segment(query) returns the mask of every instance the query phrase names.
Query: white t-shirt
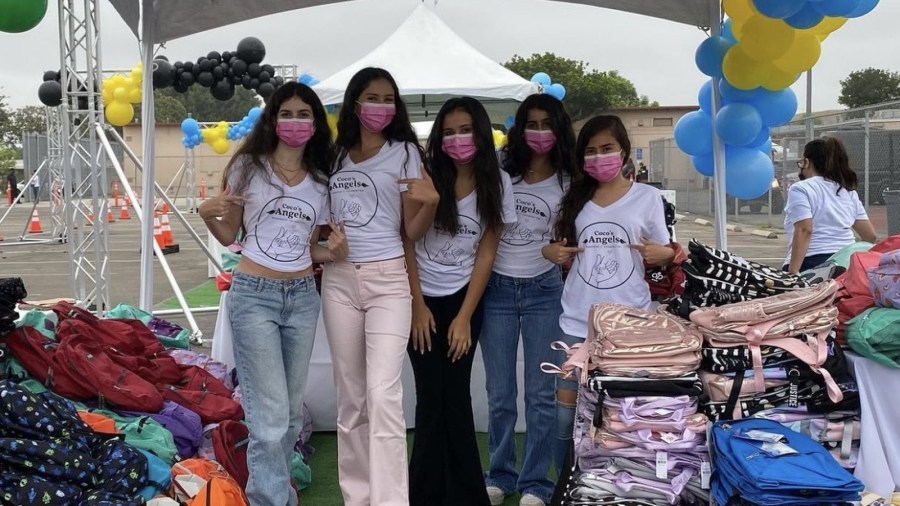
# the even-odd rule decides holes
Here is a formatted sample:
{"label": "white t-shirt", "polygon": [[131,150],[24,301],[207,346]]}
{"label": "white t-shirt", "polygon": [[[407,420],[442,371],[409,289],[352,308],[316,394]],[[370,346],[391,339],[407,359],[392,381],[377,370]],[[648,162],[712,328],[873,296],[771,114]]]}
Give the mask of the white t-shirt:
{"label": "white t-shirt", "polygon": [[[434,297],[446,296],[457,292],[469,283],[474,267],[478,245],[483,234],[483,227],[477,208],[477,190],[457,201],[459,225],[455,235],[451,235],[448,231],[432,226],[423,238],[416,243],[416,255],[421,288],[424,295]],[[502,195],[502,220],[504,224],[516,223],[516,216],[512,186],[509,176],[505,171],[500,171]]]}
{"label": "white t-shirt", "polygon": [[349,247],[348,262],[368,262],[385,260],[400,257],[404,255],[400,233],[402,216],[401,193],[406,187],[398,183],[401,178],[421,178],[420,168],[421,158],[418,150],[414,145],[390,141],[385,143],[376,155],[358,164],[354,163],[348,156],[343,157],[340,170],[332,175],[329,182],[331,219],[335,223],[344,222]]}
{"label": "white t-shirt", "polygon": [[[246,234],[243,240],[242,255],[258,264],[278,272],[299,272],[311,266],[310,237],[314,227],[327,224],[327,185],[315,181],[308,173],[301,182],[293,186],[287,186],[274,174],[267,160],[264,168],[269,174],[271,182],[257,174],[252,175],[248,187],[241,193],[244,198],[243,223]],[[233,170],[229,177],[229,188],[235,188],[239,179],[239,170]]]}
{"label": "white t-shirt", "polygon": [[609,206],[603,207],[589,201],[579,213],[575,223],[579,246],[584,247],[584,251],[576,255],[565,284],[562,299],[563,314],[559,317],[561,330],[567,334],[580,337],[588,335],[587,319],[590,306],[595,303],[617,303],[640,309],[649,309],[651,302],[649,288],[646,282],[642,256],[628,245],[640,244],[642,237],[656,244],[669,244],[669,234],[666,228],[662,201],[658,189],[644,184],[633,184],[624,196]]}
{"label": "white t-shirt", "polygon": [[852,227],[856,220],[868,220],[867,214],[856,192],[843,189],[838,192],[839,184],[819,176],[815,176],[795,183],[790,187],[784,212],[784,222],[788,243],[785,265],[790,263],[795,223],[805,219],[812,219],[812,234],[806,256],[821,254],[831,254],[854,242],[855,238]]}
{"label": "white t-shirt", "polygon": [[555,265],[543,257],[541,252],[542,248],[552,240],[553,228],[557,220],[560,200],[569,186],[569,179],[565,177],[561,188],[558,177],[555,175],[532,185],[520,178],[513,186],[517,219],[515,224],[506,227],[500,242],[496,256],[493,271],[502,275],[519,278],[532,278],[551,270]]}

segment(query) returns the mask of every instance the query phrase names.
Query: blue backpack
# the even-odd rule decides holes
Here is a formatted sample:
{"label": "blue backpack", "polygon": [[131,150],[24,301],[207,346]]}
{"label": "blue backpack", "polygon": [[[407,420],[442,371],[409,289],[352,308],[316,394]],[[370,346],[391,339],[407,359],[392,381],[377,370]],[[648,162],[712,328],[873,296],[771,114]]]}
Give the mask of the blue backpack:
{"label": "blue backpack", "polygon": [[723,506],[744,503],[775,506],[782,505],[814,505],[858,501],[863,484],[838,464],[825,448],[807,436],[792,430],[774,421],[750,418],[741,420],[716,422],[710,432],[711,453],[713,458],[712,492],[716,503]]}

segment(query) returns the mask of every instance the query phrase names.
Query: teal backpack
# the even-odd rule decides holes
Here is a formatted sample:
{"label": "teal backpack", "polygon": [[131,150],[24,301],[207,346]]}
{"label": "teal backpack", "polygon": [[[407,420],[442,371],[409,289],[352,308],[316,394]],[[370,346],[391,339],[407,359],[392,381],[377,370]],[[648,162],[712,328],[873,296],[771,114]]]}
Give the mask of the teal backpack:
{"label": "teal backpack", "polygon": [[891,308],[870,308],[847,322],[846,327],[846,337],[848,345],[856,352],[879,363],[888,367],[900,369],[900,310]]}

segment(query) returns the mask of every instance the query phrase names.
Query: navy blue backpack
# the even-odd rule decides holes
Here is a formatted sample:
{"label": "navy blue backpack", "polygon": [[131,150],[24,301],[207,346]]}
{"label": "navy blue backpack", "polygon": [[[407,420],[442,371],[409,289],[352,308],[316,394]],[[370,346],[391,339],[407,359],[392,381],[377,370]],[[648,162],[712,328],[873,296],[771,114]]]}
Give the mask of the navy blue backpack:
{"label": "navy blue backpack", "polygon": [[862,483],[838,464],[825,448],[807,436],[792,430],[774,421],[750,418],[741,420],[716,422],[712,427],[709,438],[713,462],[712,493],[718,505],[750,504],[775,506],[786,505],[815,505],[856,501],[864,487]]}

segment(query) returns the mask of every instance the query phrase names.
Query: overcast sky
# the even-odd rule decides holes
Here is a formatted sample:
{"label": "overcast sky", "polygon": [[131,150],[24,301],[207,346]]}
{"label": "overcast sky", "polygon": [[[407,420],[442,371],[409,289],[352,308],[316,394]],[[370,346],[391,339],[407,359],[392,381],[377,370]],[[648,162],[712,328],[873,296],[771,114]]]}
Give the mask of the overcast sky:
{"label": "overcast sky", "polygon": [[[694,51],[705,35],[695,27],[595,7],[544,0],[441,0],[424,2],[463,38],[496,62],[506,61],[514,54],[525,55],[547,52],[587,62],[592,69],[617,70],[635,84],[638,92],[663,105],[696,105],[696,94],[705,78],[694,66]],[[362,56],[380,43],[420,4],[420,0],[357,0],[255,19],[172,41],[159,52],[171,60],[192,60],[211,51],[233,50],[242,37],[257,36],[267,47],[266,62],[274,65],[294,64],[322,80]],[[883,0],[867,17],[851,20],[823,43],[823,55],[815,69],[814,110],[838,108],[839,81],[855,70],[870,67],[900,70],[897,54],[900,47],[900,0]],[[37,27],[23,34],[0,33],[0,92],[11,106],[40,105],[36,93],[44,70],[59,68],[57,1],[50,0],[48,14]],[[131,69],[140,59],[138,42],[110,4],[101,1],[102,57],[104,69]],[[794,86],[803,109],[805,101],[805,78]]]}

